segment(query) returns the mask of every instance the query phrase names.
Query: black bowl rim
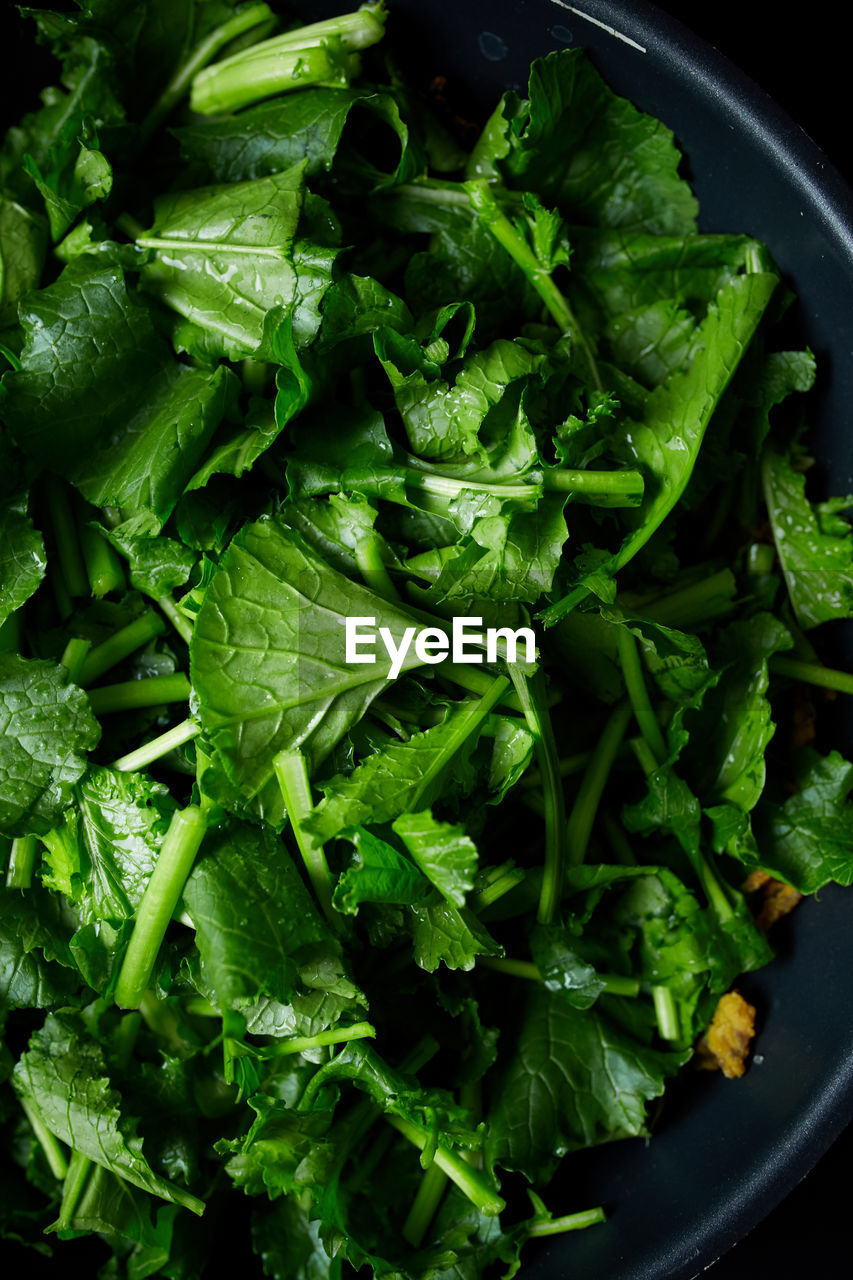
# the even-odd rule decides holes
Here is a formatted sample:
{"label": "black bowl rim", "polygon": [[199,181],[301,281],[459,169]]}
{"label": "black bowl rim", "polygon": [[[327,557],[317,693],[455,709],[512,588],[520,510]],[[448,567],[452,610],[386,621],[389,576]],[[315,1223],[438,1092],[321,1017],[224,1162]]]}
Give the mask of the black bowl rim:
{"label": "black bowl rim", "polygon": [[[784,172],[802,200],[805,215],[815,220],[853,266],[853,191],[809,135],[757,84],[732,61],[676,18],[646,0],[583,0],[576,6],[557,0],[549,1],[574,19],[584,20],[634,45],[690,79],[697,95],[733,120],[772,166]],[[841,1058],[825,1073],[823,1088],[794,1119],[772,1158],[745,1180],[737,1178],[709,1209],[700,1230],[678,1231],[652,1276],[643,1264],[637,1271],[628,1264],[618,1280],[673,1280],[700,1275],[776,1207],[811,1170],[853,1118],[853,1057]],[[583,27],[575,27],[576,42],[583,45]]]}

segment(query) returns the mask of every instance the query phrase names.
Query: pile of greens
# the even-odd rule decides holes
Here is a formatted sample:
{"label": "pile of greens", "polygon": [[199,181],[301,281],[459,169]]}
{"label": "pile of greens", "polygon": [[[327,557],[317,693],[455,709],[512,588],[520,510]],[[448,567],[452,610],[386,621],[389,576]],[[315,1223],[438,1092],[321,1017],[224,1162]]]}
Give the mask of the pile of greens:
{"label": "pile of greens", "polygon": [[[786,349],[778,327],[790,300],[765,249],[744,235],[701,234],[671,133],[610,92],[579,51],[558,51],[532,65],[528,97],[506,93],[469,151],[463,125],[401,73],[381,3],[302,29],[264,4],[216,0],[77,0],[78,12],[28,11],[62,70],[0,152],[0,488],[0,828],[1,1232],[44,1252],[94,1232],[92,1275],[187,1280],[253,1248],[267,1277],[314,1280],[358,1269],[413,1280],[514,1276],[525,1240],[600,1222],[603,1211],[550,1179],[569,1151],[645,1132],[647,1105],[689,1057],[723,992],[773,954],[739,885],[757,867],[805,892],[853,880],[853,764],[814,748],[810,686],[853,691],[853,677],[823,667],[806,633],[853,613],[853,542],[844,498],[814,505],[807,495],[802,401],[816,374],[810,352]],[[396,680],[380,647],[376,666],[346,664],[343,622],[366,615],[398,640],[408,626],[448,628],[454,615],[537,631],[538,661],[423,665],[411,650]]]}

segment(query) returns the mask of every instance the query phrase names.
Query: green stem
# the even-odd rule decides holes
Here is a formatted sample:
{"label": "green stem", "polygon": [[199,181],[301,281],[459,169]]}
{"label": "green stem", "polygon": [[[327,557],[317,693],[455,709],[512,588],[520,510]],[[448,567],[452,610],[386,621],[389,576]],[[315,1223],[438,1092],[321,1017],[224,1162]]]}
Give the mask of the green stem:
{"label": "green stem", "polygon": [[83,522],[80,527],[80,542],[92,596],[100,598],[112,592],[119,593],[125,591],[125,580],[118,555],[106,539],[98,530]]}
{"label": "green stem", "polygon": [[641,505],[644,494],[644,478],[638,471],[630,470],[597,471],[589,470],[576,470],[565,468],[548,469],[543,472],[542,481],[544,490],[572,493],[588,498],[592,505],[611,508],[616,507],[634,507]]}
{"label": "green stem", "polygon": [[720,921],[724,923],[733,918],[735,913],[723,887],[708,860],[700,853],[688,854],[695,872],[701,884],[709,904],[714,911]]}
{"label": "green stem", "polygon": [[64,1147],[50,1130],[46,1126],[37,1107],[33,1102],[20,1099],[22,1108],[43,1151],[52,1173],[59,1180],[64,1180],[68,1172],[68,1165]]}
{"label": "green stem", "polygon": [[374,533],[366,533],[363,539],[358,540],[355,550],[355,557],[363,579],[368,587],[378,595],[392,603],[400,603],[400,598],[381,556],[378,539]]}
{"label": "green stem", "polygon": [[192,622],[183,614],[175,603],[171,596],[165,595],[157,598],[157,605],[186,644],[190,644],[192,637]]}
{"label": "green stem", "polygon": [[532,1224],[528,1229],[529,1237],[544,1237],[586,1228],[606,1221],[606,1217],[603,1207],[596,1208],[568,1215],[545,1222]]}
{"label": "green stem", "polygon": [[335,1028],[310,1036],[297,1037],[276,1042],[271,1051],[275,1057],[292,1055],[305,1052],[316,1048],[335,1045],[350,1041],[376,1037],[376,1030],[369,1022],[359,1022],[343,1028]]}
{"label": "green stem", "polygon": [[583,862],[597,811],[611,769],[632,713],[630,702],[626,699],[614,708],[594,749],[592,756],[581,783],[567,823],[567,853],[569,866],[575,866]]}
{"label": "green stem", "polygon": [[630,609],[636,608],[645,617],[659,624],[684,630],[694,630],[704,624],[727,616],[733,611],[736,592],[736,582],[730,569],[724,569],[662,596],[649,598],[630,593],[617,597],[617,604]]}
{"label": "green stem", "polygon": [[662,1039],[669,1041],[678,1041],[680,1032],[678,1013],[672,992],[667,986],[656,985],[651,988],[659,1034]]}
{"label": "green stem", "polygon": [[265,3],[257,3],[241,10],[207,35],[196,47],[190,56],[177,69],[142,123],[140,131],[143,139],[147,139],[187,93],[194,78],[221,50],[238,37],[258,26],[267,24],[275,16]]}
{"label": "green stem", "polygon": [[432,762],[424,772],[409,806],[409,812],[418,812],[423,798],[468,738],[475,733],[510,687],[510,682],[506,677],[498,676],[492,679],[489,687],[480,698],[464,703],[455,721],[452,739],[441,752],[437,753]]}
{"label": "green stem", "polygon": [[818,663],[805,662],[783,655],[777,655],[770,660],[770,668],[773,673],[801,682],[847,694],[853,694],[853,674],[826,667]]}
{"label": "green stem", "polygon": [[[481,696],[487,693],[491,687],[495,677],[480,666],[443,661],[437,669],[437,674],[469,692]],[[522,704],[516,693],[508,687],[499,701],[502,705],[518,712],[523,712]]]}
{"label": "green stem", "polygon": [[[121,212],[115,219],[116,228],[130,240],[135,240],[144,234],[144,227],[133,216],[126,212]],[[118,512],[120,508],[109,506],[104,508],[106,522],[112,528],[116,527],[121,521],[121,515],[116,519],[111,516],[107,516],[107,512],[114,513]]]}
{"label": "green stem", "polygon": [[83,598],[89,595],[89,584],[79,542],[77,525],[73,512],[70,496],[66,487],[56,476],[48,475],[45,482],[49,514],[53,532],[60,577],[67,595],[72,598]]}
{"label": "green stem", "polygon": [[620,823],[609,813],[603,813],[604,828],[618,863],[622,865],[631,866],[638,865],[638,861]]}
{"label": "green stem", "polygon": [[314,837],[304,828],[303,821],[314,809],[304,756],[298,751],[282,751],[274,759],[273,764],[284,802],[287,815],[316,896],[327,919],[335,925],[338,921],[332,905],[333,882],[322,843]]}
{"label": "green stem", "polygon": [[476,894],[471,903],[471,907],[476,913],[486,909],[524,881],[525,875],[524,869],[510,865],[504,868],[495,868],[499,873],[481,890]]}
{"label": "green stem", "polygon": [[537,913],[538,922],[547,924],[553,920],[558,909],[564,885],[566,858],[566,819],[564,794],[559,768],[559,758],[550,717],[547,706],[544,676],[540,668],[531,678],[525,675],[513,664],[510,671],[516,691],[524,709],[526,719],[536,745],[536,755],[542,777],[545,829],[544,870]]}
{"label": "green stem", "polygon": [[139,617],[92,650],[83,664],[78,683],[83,687],[90,685],[113,667],[165,631],[165,625],[161,617],[149,608]]}
{"label": "green stem", "polygon": [[746,563],[747,572],[751,575],[760,577],[772,574],[775,564],[775,547],[764,543],[751,543],[747,550]]}
{"label": "green stem", "polygon": [[[542,976],[538,967],[533,963],[509,958],[479,957],[477,962],[482,966],[512,976],[531,981],[542,981]],[[604,973],[596,973],[597,977],[603,984],[605,994],[636,998],[640,992],[640,981],[624,975]]]}
{"label": "green stem", "polygon": [[[592,756],[592,751],[584,751],[571,756],[561,758],[558,763],[560,776],[564,778],[583,771]],[[522,777],[521,782],[522,787],[537,787],[542,785],[542,773],[538,770],[531,770]]]}
{"label": "green stem", "polygon": [[198,72],[193,78],[190,103],[192,110],[207,115],[233,111],[272,95],[322,83],[340,84],[355,65],[346,55],[376,43],[384,33],[384,7],[376,5],[297,29],[261,42]]}
{"label": "green stem", "polygon": [[91,641],[77,637],[74,637],[68,641],[59,662],[67,670],[70,683],[78,683],[80,674],[91,647]]}
{"label": "green stem", "polygon": [[487,182],[483,179],[474,179],[464,184],[472,206],[493,236],[522,270],[538,293],[563,334],[569,334],[577,341],[585,356],[594,386],[599,390],[604,390],[595,358],[566,298],[557,287],[548,269],[544,266],[507,216],[502,212]]}
{"label": "green stem", "polygon": [[481,966],[506,975],[538,982],[542,980],[540,971],[534,963],[515,959],[494,957],[480,956],[477,963]]}
{"label": "green stem", "polygon": [[71,1229],[74,1216],[92,1168],[92,1160],[87,1156],[76,1149],[72,1151],[64,1182],[59,1215],[53,1229],[60,1231]]}
{"label": "green stem", "polygon": [[434,1161],[423,1174],[416,1196],[402,1229],[403,1238],[414,1248],[419,1248],[437,1211],[446,1188],[448,1180],[448,1174]]}
{"label": "green stem", "polygon": [[[410,487],[438,497],[455,499],[467,493],[480,493],[493,495],[503,500],[521,500],[528,501],[536,498],[540,487],[534,482],[520,481],[516,483],[495,483],[437,474],[423,467],[410,466],[405,468],[405,482]],[[416,571],[421,557],[416,555],[409,558],[406,563]]]}
{"label": "green stem", "polygon": [[120,772],[133,772],[144,768],[197,736],[201,731],[201,726],[191,719],[187,719],[161,735],[113,762],[112,767]]}
{"label": "green stem", "polygon": [[[457,1153],[439,1144],[435,1153],[434,1162],[484,1215],[491,1217],[498,1216],[505,1208],[505,1202],[492,1188],[481,1174],[475,1170]],[[429,1140],[429,1135],[426,1130],[394,1114],[386,1114],[384,1119],[420,1151],[424,1150]]]}
{"label": "green stem", "polygon": [[630,746],[646,777],[649,777],[657,771],[660,765],[654,753],[645,739],[641,737],[630,738]]}
{"label": "green stem", "polygon": [[621,626],[617,628],[618,652],[628,695],[637,723],[646,742],[653,753],[658,764],[662,763],[668,755],[666,744],[651,703],[645,681],[637,643],[633,635],[627,627]]}
{"label": "green stem", "polygon": [[39,850],[39,843],[36,835],[27,835],[13,839],[6,877],[6,888],[25,890],[31,887]]}
{"label": "green stem", "polygon": [[89,692],[89,701],[93,712],[96,716],[171,703],[188,701],[192,688],[187,677],[182,672],[168,675],[154,676],[100,687]]}
{"label": "green stem", "polygon": [[124,1008],[138,1008],[149,984],[155,963],[167,929],[206,831],[207,821],[201,810],[193,805],[174,814],[162,844],[154,870],[144,892],[116,986],[115,1003]]}

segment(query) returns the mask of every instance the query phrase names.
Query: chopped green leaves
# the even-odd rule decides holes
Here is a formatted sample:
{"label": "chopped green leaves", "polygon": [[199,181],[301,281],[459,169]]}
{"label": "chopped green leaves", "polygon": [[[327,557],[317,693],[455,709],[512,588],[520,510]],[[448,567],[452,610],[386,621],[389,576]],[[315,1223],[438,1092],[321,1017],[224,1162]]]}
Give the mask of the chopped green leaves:
{"label": "chopped green leaves", "polygon": [[256,0],[80,0],[74,12],[29,11],[62,79],[0,149],[0,845],[6,880],[0,899],[0,1081],[7,1081],[0,1228],[37,1246],[43,1224],[60,1241],[95,1232],[111,1253],[103,1275],[189,1277],[216,1269],[215,1234],[192,1214],[233,1224],[239,1195],[261,1267],[279,1280],[337,1280],[355,1270],[398,1280],[474,1280],[517,1273],[525,1241],[600,1223],[604,1213],[587,1203],[517,1205],[509,1173],[544,1185],[570,1151],[648,1132],[650,1107],[708,1025],[720,996],[773,954],[737,867],[762,868],[802,892],[852,882],[851,767],[837,751],[796,750],[813,707],[791,682],[846,692],[852,677],[822,665],[801,631],[852,612],[849,500],[807,501],[797,399],[816,378],[811,352],[777,348],[776,272],[765,248],[745,235],[703,234],[670,130],[610,91],[578,49],[535,61],[526,98],[507,92],[468,155],[421,94],[385,49],[383,0],[303,27]]}
{"label": "chopped green leaves", "polygon": [[59,821],[71,797],[71,789],[86,769],[86,753],[97,744],[101,732],[82,691],[68,682],[66,670],[52,663],[38,660],[29,661],[10,654],[0,653],[0,830],[19,834],[29,831],[43,832]]}

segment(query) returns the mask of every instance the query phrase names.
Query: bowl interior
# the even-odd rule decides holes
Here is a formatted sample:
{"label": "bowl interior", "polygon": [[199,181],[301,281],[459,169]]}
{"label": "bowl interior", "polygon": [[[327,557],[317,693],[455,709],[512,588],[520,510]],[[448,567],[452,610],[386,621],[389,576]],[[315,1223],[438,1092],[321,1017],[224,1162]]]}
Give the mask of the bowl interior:
{"label": "bowl interior", "polygon": [[[767,243],[799,300],[792,312],[791,341],[810,344],[820,363],[819,385],[812,402],[819,480],[835,493],[853,491],[853,433],[846,427],[853,390],[853,208],[849,191],[802,131],[725,58],[643,0],[586,0],[578,7],[556,0],[431,0],[394,0],[391,22],[398,42],[416,53],[411,64],[424,84],[434,75],[447,77],[447,93],[471,119],[484,119],[505,87],[524,92],[530,60],[560,46],[584,46],[610,85],[674,129],[702,209],[702,230],[747,232]],[[652,1142],[633,1141],[569,1157],[549,1196],[557,1213],[604,1203],[611,1217],[605,1226],[558,1239],[526,1254],[524,1274],[531,1280],[571,1275],[578,1280],[683,1280],[696,1275],[760,1220],[804,1176],[853,1115],[853,1001],[849,981],[853,952],[849,896],[842,890],[827,890],[774,932],[778,957],[772,965],[738,985],[759,1009],[760,1031],[753,1067],[738,1083],[687,1071],[673,1087],[656,1119]],[[828,662],[853,657],[853,631],[843,625],[824,629],[821,652]],[[833,746],[853,748],[853,720],[842,706],[827,727]],[[333,12],[338,6],[325,0],[311,11]]]}

